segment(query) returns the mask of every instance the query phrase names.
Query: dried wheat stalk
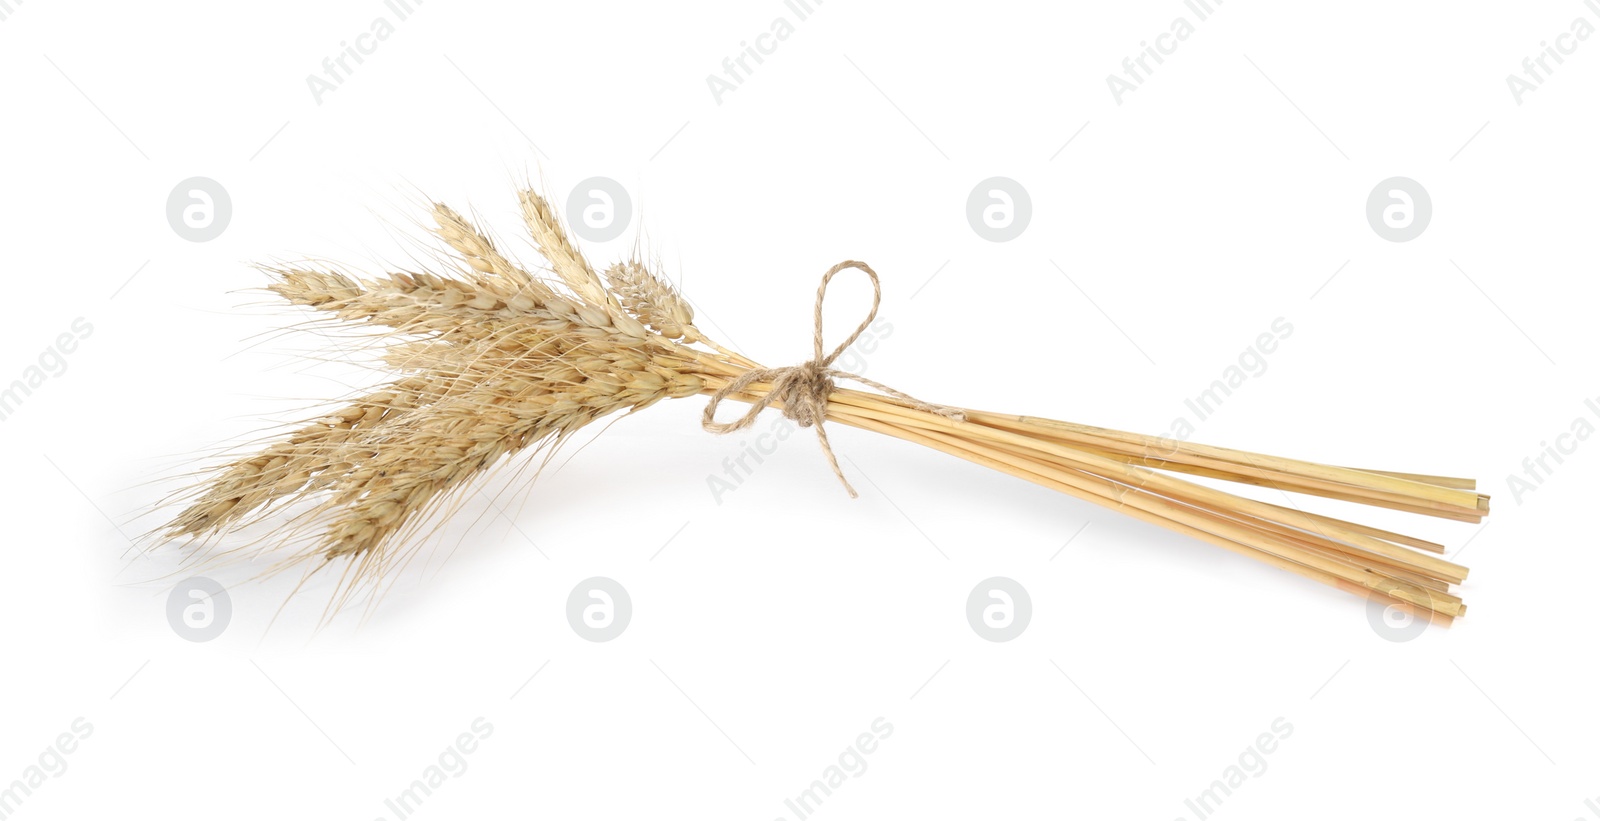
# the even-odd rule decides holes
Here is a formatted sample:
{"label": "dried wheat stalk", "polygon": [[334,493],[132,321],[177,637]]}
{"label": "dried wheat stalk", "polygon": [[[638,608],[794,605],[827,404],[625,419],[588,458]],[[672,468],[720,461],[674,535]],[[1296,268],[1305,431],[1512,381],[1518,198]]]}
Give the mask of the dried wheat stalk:
{"label": "dried wheat stalk", "polygon": [[[529,189],[519,196],[528,229],[557,278],[539,278],[504,256],[482,230],[443,204],[432,209],[438,235],[465,263],[454,275],[405,271],[364,279],[309,267],[268,268],[276,296],[348,323],[378,326],[391,382],[305,423],[261,450],[223,465],[187,495],[184,509],[159,533],[163,539],[211,540],[298,508],[277,527],[278,542],[295,546],[278,566],[301,565],[313,574],[340,561],[341,582],[335,603],[376,584],[409,558],[430,513],[451,502],[470,481],[520,452],[552,450],[585,426],[614,412],[639,410],[664,399],[711,395],[704,425],[717,433],[740,428],[769,404],[817,431],[831,463],[824,422],[844,424],[917,443],[1137,517],[1304,576],[1448,623],[1467,609],[1450,588],[1466,580],[1467,568],[1439,557],[1442,546],[1412,537],[1240,496],[1180,478],[1187,474],[1471,522],[1486,516],[1489,502],[1471,480],[1336,467],[1050,420],[931,405],[830,367],[854,336],[824,355],[820,311],[828,280],[842,269],[859,268],[878,286],[870,267],[849,261],[829,271],[817,296],[815,358],[792,368],[767,369],[715,343],[694,326],[694,311],[670,284],[637,259],[616,263],[598,277],[543,198]],[[748,415],[729,424],[714,420],[716,403],[726,397],[753,403]],[[836,387],[835,378],[852,378],[879,390],[866,392]]]}

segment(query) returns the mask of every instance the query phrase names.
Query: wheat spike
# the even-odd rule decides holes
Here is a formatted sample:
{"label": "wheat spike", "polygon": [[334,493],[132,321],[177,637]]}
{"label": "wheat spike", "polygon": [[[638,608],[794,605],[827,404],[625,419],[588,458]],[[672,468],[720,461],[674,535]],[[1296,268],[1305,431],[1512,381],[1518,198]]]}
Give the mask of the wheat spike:
{"label": "wheat spike", "polygon": [[647,326],[669,339],[680,339],[686,336],[696,336],[693,325],[694,314],[691,306],[678,292],[641,262],[635,259],[617,263],[608,268],[605,275],[611,289],[625,309]]}
{"label": "wheat spike", "polygon": [[532,189],[524,189],[519,195],[524,222],[540,253],[548,260],[557,276],[581,298],[596,305],[616,305],[614,298],[606,290],[590,264],[571,242],[558,216],[545,199]]}

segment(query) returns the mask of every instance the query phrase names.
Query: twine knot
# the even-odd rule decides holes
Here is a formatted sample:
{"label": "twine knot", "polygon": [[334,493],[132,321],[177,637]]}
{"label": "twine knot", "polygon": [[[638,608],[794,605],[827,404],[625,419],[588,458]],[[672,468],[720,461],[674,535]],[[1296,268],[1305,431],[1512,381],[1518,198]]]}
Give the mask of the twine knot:
{"label": "twine knot", "polygon": [[[801,364],[782,368],[752,368],[733,379],[712,395],[703,413],[702,425],[709,433],[724,434],[748,428],[762,412],[775,401],[782,403],[782,413],[803,428],[815,426],[822,449],[836,476],[853,499],[859,496],[843,474],[830,444],[823,424],[826,419],[829,397],[836,388],[835,378],[848,379],[873,387],[907,403],[914,409],[930,412],[958,421],[964,421],[964,414],[959,410],[925,402],[854,373],[833,369],[832,365],[869,327],[876,317],[881,299],[881,289],[878,275],[864,262],[848,260],[835,265],[823,275],[817,294],[814,310],[813,358]],[[873,288],[872,304],[867,316],[850,336],[825,356],[823,350],[823,306],[828,285],[834,275],[846,269],[858,269],[868,276]],[[715,413],[722,399],[743,392],[754,383],[770,383],[770,389],[753,401],[749,410],[740,418],[731,422],[716,422]]]}

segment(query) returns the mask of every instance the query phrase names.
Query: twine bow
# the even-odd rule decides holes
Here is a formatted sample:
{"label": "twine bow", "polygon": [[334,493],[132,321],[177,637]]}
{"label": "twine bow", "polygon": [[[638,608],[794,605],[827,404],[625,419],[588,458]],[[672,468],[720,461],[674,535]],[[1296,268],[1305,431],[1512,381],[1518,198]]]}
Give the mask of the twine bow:
{"label": "twine bow", "polygon": [[[829,395],[835,390],[834,378],[851,380],[877,389],[909,404],[912,408],[933,413],[958,421],[964,421],[964,414],[959,410],[924,402],[861,375],[831,368],[832,363],[861,336],[875,319],[881,299],[881,287],[877,274],[864,262],[847,260],[835,265],[826,272],[819,285],[814,310],[813,359],[798,365],[779,368],[757,368],[748,370],[726,384],[711,397],[703,413],[702,428],[711,433],[724,434],[748,428],[762,412],[775,401],[781,402],[783,415],[804,427],[815,426],[821,447],[835,475],[854,499],[858,495],[842,472],[824,428]],[[834,275],[846,269],[856,269],[865,273],[872,283],[873,295],[870,312],[852,334],[828,354],[823,353],[823,306],[828,285]],[[770,390],[755,400],[743,416],[732,422],[716,422],[715,413],[722,399],[746,390],[751,384],[770,383]]]}

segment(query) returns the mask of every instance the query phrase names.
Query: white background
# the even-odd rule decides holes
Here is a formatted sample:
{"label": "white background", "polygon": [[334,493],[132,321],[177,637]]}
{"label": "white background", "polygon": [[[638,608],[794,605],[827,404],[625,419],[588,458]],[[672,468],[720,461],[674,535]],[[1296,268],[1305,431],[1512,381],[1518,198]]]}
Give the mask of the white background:
{"label": "white background", "polygon": [[[1294,731],[1216,811],[1216,817],[1591,817],[1597,799],[1592,510],[1600,445],[1583,443],[1534,491],[1515,497],[1506,483],[1598,397],[1594,273],[1600,38],[1590,38],[1518,105],[1505,80],[1590,8],[1576,1],[1527,3],[1489,13],[1454,4],[1225,4],[1119,105],[1105,79],[1188,9],[1180,3],[944,6],[829,0],[719,105],[705,79],[789,9],[780,2],[661,4],[427,2],[319,106],[305,80],[388,9],[380,3],[10,2],[0,29],[0,224],[10,273],[0,382],[18,378],[79,316],[94,332],[0,428],[5,506],[0,787],[21,776],[78,716],[94,731],[14,813],[20,819],[166,814],[394,819],[387,806],[481,715],[495,729],[416,817],[795,817],[786,806],[881,716],[894,730],[816,817],[1195,817],[1194,799],[1281,716]],[[585,248],[602,265],[629,253],[641,230],[721,338],[773,366],[805,357],[816,277],[838,259],[867,259],[883,276],[891,333],[869,360],[870,375],[927,399],[1160,433],[1278,317],[1296,330],[1198,431],[1196,441],[1357,466],[1477,477],[1496,505],[1484,527],[1365,511],[1362,520],[1438,540],[1471,569],[1466,620],[1403,643],[1383,638],[1360,599],[933,452],[841,427],[831,434],[862,499],[849,502],[804,431],[719,503],[706,484],[740,443],[699,431],[700,399],[666,403],[618,424],[530,488],[506,471],[428,544],[429,568],[404,576],[369,615],[348,611],[318,631],[327,582],[289,597],[293,576],[251,581],[265,563],[219,570],[235,612],[221,638],[195,645],[167,626],[166,591],[187,572],[179,549],[128,549],[163,517],[149,509],[196,460],[349,387],[350,369],[303,367],[318,338],[276,334],[302,317],[269,305],[252,262],[317,255],[368,268],[406,258],[425,197],[476,209],[520,255],[514,181],[541,176],[555,201],[597,174],[626,185],[636,206],[624,238]],[[573,585],[594,575],[615,578],[632,594],[633,623],[611,643],[582,641],[563,615]],[[973,585],[998,574],[1028,588],[1035,612],[1024,635],[1005,644],[980,640],[963,614]],[[164,216],[169,191],[197,174],[225,185],[235,213],[222,237],[200,245],[177,237]],[[1385,242],[1366,222],[1365,201],[1380,179],[1412,177],[1432,194],[1433,221],[1413,242]],[[998,174],[1028,188],[1033,222],[1009,244],[979,239],[963,215],[973,185]],[[836,336],[864,312],[866,288],[841,278],[828,313]]]}

